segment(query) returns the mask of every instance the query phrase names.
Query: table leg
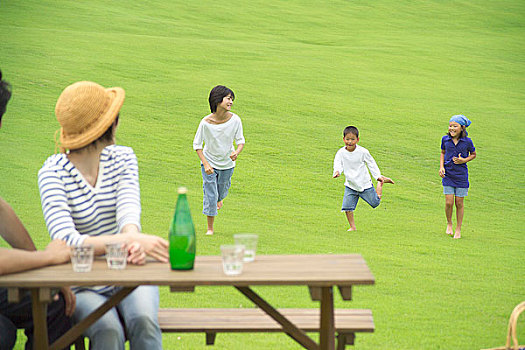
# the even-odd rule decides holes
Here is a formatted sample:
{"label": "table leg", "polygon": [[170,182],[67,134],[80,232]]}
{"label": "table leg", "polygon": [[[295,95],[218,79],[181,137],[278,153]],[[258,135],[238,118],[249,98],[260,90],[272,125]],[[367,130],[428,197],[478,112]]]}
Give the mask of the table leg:
{"label": "table leg", "polygon": [[[134,290],[138,287],[124,287],[116,293],[102,305],[88,316],[77,324],[52,344],[49,348],[51,350],[63,349],[73,343],[83,332],[85,330],[99,319],[103,315],[108,311],[119,303]],[[46,333],[46,340],[47,338],[47,331]]]}
{"label": "table leg", "polygon": [[335,350],[335,330],[333,294],[333,287],[321,287],[321,313],[320,336],[320,350]]}
{"label": "table leg", "polygon": [[48,349],[48,339],[47,316],[47,303],[49,302],[48,298],[43,297],[39,288],[31,289],[32,309],[33,322],[34,326],[34,340],[33,349],[38,350],[44,349]]}
{"label": "table leg", "polygon": [[271,317],[282,326],[284,331],[288,335],[296,341],[305,348],[309,350],[318,350],[319,346],[307,335],[303,331],[299,329],[291,322],[252,290],[248,287],[236,287],[239,291],[258,306]]}

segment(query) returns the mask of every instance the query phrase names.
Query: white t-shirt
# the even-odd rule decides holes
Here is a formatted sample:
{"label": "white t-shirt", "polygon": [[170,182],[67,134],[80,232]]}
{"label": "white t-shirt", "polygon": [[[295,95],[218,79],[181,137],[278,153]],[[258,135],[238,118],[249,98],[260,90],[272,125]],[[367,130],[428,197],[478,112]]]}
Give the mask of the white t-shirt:
{"label": "white t-shirt", "polygon": [[245,142],[241,120],[239,116],[232,113],[232,117],[226,122],[219,124],[212,124],[206,121],[206,116],[201,120],[194,138],[193,145],[193,150],[203,149],[204,156],[208,162],[213,168],[221,170],[233,168],[235,166],[235,162],[231,160],[230,155],[235,149],[233,145],[234,140],[237,145],[246,143]]}
{"label": "white t-shirt", "polygon": [[356,145],[356,149],[352,152],[348,151],[345,147],[340,148],[334,157],[334,176],[336,172],[344,173],[346,180],[344,185],[356,191],[361,192],[373,186],[370,175],[370,172],[375,179],[380,178],[381,174],[380,171],[374,159],[366,148]]}

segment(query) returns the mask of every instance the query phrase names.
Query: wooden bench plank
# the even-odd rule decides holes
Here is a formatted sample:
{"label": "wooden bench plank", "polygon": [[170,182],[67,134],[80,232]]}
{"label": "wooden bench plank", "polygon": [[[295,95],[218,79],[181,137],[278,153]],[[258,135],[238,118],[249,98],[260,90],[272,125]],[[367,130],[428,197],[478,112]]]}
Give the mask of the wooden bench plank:
{"label": "wooden bench plank", "polygon": [[[282,326],[259,308],[212,308],[206,309],[202,308],[160,308],[158,314],[158,320],[162,332],[173,333],[206,333],[206,345],[214,345],[216,333],[258,333],[283,332]],[[335,330],[337,334],[337,350],[343,350],[346,345],[354,345],[355,332],[374,332],[375,328],[371,310],[367,309],[334,309],[335,325]],[[306,332],[319,332],[320,318],[320,309],[277,309],[281,313],[300,329]],[[82,337],[75,344],[77,350],[84,350]]]}
{"label": "wooden bench plank", "polygon": [[[160,309],[158,318],[160,326],[163,332],[206,332],[210,333],[227,332],[282,332],[282,327],[262,310],[256,308],[238,309],[203,309],[194,308],[190,309]],[[365,332],[373,332],[375,328],[371,310],[363,309],[335,309],[335,327],[337,332],[342,333]],[[320,309],[279,309],[279,311],[300,329],[309,332],[318,332],[320,321]]]}

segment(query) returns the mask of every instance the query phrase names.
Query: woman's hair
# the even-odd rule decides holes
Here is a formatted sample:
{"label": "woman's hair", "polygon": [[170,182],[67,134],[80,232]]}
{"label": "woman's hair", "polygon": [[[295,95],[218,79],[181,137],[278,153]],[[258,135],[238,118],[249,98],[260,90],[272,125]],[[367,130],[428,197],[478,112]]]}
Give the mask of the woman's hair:
{"label": "woman's hair", "polygon": [[12,94],[11,89],[11,85],[7,82],[3,80],[2,79],[2,74],[0,70],[0,122],[4,112],[5,114],[7,104]]}
{"label": "woman's hair", "polygon": [[218,85],[213,88],[210,93],[209,97],[209,101],[210,109],[212,113],[215,113],[217,109],[217,105],[221,103],[224,97],[231,95],[233,101],[235,98],[235,96],[233,91],[225,86],[221,85]]}
{"label": "woman's hair", "polygon": [[[466,130],[466,126],[462,125],[461,126],[461,133],[459,138],[463,138],[467,137],[468,134]],[[447,135],[451,137],[450,132],[447,132]]]}

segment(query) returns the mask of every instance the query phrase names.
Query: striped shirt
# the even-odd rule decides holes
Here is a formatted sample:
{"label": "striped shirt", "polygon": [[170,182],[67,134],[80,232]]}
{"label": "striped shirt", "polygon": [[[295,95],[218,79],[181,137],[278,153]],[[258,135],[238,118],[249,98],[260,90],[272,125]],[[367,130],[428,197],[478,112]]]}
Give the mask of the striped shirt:
{"label": "striped shirt", "polygon": [[96,186],[91,186],[69,160],[66,154],[56,154],[49,157],[45,162],[38,174],[38,179],[42,208],[48,231],[52,239],[60,239],[66,241],[68,245],[81,245],[88,236],[110,235],[119,233],[126,224],[135,224],[140,228],[140,214],[141,210],[137,160],[132,148],[112,145],[103,149],[100,156],[99,170]]}
{"label": "striped shirt", "polygon": [[[88,236],[110,235],[119,233],[126,224],[136,224],[140,231],[140,214],[141,210],[137,160],[132,148],[112,145],[103,149],[100,156],[99,169],[96,185],[92,187],[69,160],[66,154],[56,154],[49,157],[45,162],[38,174],[38,181],[43,212],[48,231],[52,239],[60,239],[66,241],[68,245],[81,245]],[[112,290],[112,286],[96,286],[89,289],[102,293]],[[74,288],[75,292],[84,288]]]}

